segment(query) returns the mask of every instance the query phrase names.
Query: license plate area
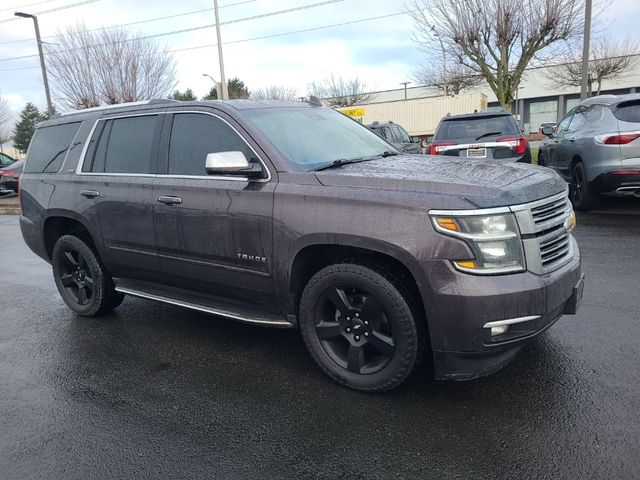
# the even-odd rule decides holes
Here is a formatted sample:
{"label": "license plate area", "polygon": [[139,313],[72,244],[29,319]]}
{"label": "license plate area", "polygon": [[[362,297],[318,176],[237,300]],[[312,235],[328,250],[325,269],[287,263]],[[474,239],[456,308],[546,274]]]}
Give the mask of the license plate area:
{"label": "license plate area", "polygon": [[486,148],[472,148],[467,150],[467,157],[470,158],[486,158],[487,154]]}

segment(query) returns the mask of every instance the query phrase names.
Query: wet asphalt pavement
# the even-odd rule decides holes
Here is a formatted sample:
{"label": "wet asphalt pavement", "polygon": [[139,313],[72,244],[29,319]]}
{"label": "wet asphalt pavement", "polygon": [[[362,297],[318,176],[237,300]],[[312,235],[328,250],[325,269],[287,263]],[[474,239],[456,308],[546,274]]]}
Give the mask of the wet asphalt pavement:
{"label": "wet asphalt pavement", "polygon": [[329,381],[309,358],[297,332],[267,329],[235,323],[176,307],[130,298],[112,314],[95,319],[76,318],[59,299],[48,265],[27,250],[21,239],[16,216],[0,216],[0,479],[179,478],[313,478],[578,479],[640,479],[640,202],[633,207],[579,215],[577,232],[588,281],[580,314],[562,318],[554,327],[524,348],[512,364],[490,377],[464,383],[433,382],[426,367],[402,387],[388,394],[372,395],[347,390]]}

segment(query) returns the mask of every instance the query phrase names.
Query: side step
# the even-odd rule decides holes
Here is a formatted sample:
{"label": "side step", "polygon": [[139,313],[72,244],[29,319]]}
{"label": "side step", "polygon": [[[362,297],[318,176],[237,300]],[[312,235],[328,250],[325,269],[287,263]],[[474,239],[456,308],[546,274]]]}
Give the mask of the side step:
{"label": "side step", "polygon": [[170,289],[146,282],[138,282],[120,279],[114,279],[116,283],[115,290],[124,294],[157,301],[187,308],[194,310],[212,314],[250,324],[282,328],[295,328],[295,323],[288,320],[285,316],[263,311],[247,306],[239,305],[210,296],[201,296],[178,289]]}

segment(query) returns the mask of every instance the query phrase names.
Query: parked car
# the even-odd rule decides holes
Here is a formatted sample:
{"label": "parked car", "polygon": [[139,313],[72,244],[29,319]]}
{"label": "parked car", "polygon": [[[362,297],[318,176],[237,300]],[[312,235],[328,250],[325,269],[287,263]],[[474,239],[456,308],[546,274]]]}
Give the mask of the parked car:
{"label": "parked car", "polygon": [[482,112],[454,116],[448,115],[441,120],[438,126],[433,140],[429,147],[429,154],[489,160],[511,161],[531,163],[531,157],[529,145],[512,114],[505,111],[497,112]]}
{"label": "parked car", "polygon": [[[544,131],[549,131],[549,128],[552,130],[550,131],[555,131],[557,124],[556,122],[546,122],[541,124],[538,130],[539,135],[540,134],[544,134]],[[546,127],[550,127],[548,128],[546,128]]]}
{"label": "parked car", "polygon": [[370,129],[404,153],[422,153],[420,146],[420,139],[413,140],[403,127],[390,121],[388,122],[382,123],[375,121],[371,125],[367,125]]}
{"label": "parked car", "polygon": [[23,171],[24,159],[13,163],[7,166],[0,168],[0,195],[5,195],[11,193],[18,193],[18,187],[19,179]]}
{"label": "parked car", "polygon": [[4,153],[0,152],[0,168],[2,168],[10,165],[14,163],[16,160],[10,156]]}
{"label": "parked car", "polygon": [[579,210],[587,210],[597,207],[601,200],[600,193],[640,196],[640,94],[629,95],[604,95],[591,98],[582,102],[568,113],[561,121],[555,131],[546,128],[544,132],[548,137],[541,146],[537,164],[552,168],[571,184],[570,197],[575,208]]}
{"label": "parked car", "polygon": [[[312,100],[308,103],[250,101],[182,102],[160,100],[59,114],[39,125],[30,146],[21,183],[22,211],[21,230],[28,247],[52,264],[55,285],[71,310],[87,317],[112,311],[130,294],[257,325],[299,329],[311,356],[328,376],[343,385],[366,391],[384,391],[398,386],[415,370],[424,355],[431,355],[437,379],[469,379],[488,374],[506,365],[524,343],[550,327],[562,314],[575,314],[583,288],[579,250],[571,231],[575,220],[564,181],[552,170],[516,164],[402,154],[361,124]],[[258,327],[246,334],[260,335]]]}

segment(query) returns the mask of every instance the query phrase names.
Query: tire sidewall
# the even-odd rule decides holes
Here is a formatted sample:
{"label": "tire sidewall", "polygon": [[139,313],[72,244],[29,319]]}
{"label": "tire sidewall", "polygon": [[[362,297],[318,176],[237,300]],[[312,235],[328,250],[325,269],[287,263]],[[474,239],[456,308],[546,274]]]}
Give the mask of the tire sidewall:
{"label": "tire sidewall", "polygon": [[[418,337],[413,313],[403,295],[384,277],[371,269],[354,264],[341,264],[325,268],[312,277],[303,293],[299,307],[300,329],[304,340],[313,358],[330,377],[342,384],[356,389],[368,391],[384,391],[399,385],[413,370],[418,356]],[[317,336],[315,330],[316,319],[315,314],[317,304],[325,290],[343,284],[368,291],[378,299],[383,306],[388,320],[392,327],[396,352],[390,362],[380,371],[370,374],[358,374],[351,372],[339,365],[328,355]]]}
{"label": "tire sidewall", "polygon": [[[103,270],[94,252],[84,241],[77,237],[70,235],[65,235],[58,240],[53,248],[52,259],[53,274],[56,285],[61,296],[67,305],[75,312],[84,316],[88,316],[95,315],[100,309],[104,293],[103,276]],[[87,305],[79,305],[62,284],[60,277],[60,266],[61,256],[67,249],[72,249],[78,252],[85,260],[86,264],[94,283],[91,299]]]}
{"label": "tire sidewall", "polygon": [[575,198],[575,185],[572,189],[571,196],[571,201],[575,209],[584,211],[593,208],[596,202],[594,195],[587,180],[584,166],[582,162],[576,163],[571,172],[571,181],[573,182],[576,174],[580,175],[582,182],[582,186],[580,194],[580,202],[577,202]]}

